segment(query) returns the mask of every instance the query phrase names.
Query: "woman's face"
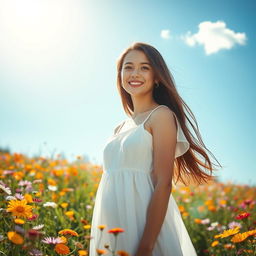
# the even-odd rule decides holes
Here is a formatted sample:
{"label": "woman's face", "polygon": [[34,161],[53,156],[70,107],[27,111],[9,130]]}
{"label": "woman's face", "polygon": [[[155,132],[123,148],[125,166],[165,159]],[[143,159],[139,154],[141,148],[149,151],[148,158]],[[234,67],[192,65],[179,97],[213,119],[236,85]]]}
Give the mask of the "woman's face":
{"label": "woman's face", "polygon": [[152,68],[146,56],[142,51],[136,50],[131,50],[131,51],[127,53],[124,59],[122,68],[121,73],[122,86],[128,93],[132,95],[143,94],[147,92],[152,90],[154,85],[154,73]]}

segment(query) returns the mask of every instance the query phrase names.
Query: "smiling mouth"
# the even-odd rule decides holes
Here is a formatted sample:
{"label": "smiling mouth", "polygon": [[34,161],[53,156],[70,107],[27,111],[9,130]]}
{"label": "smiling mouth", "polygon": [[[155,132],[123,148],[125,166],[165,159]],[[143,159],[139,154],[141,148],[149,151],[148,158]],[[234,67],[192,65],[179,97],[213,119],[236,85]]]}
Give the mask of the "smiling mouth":
{"label": "smiling mouth", "polygon": [[129,85],[133,87],[138,87],[144,84],[143,82],[129,82]]}

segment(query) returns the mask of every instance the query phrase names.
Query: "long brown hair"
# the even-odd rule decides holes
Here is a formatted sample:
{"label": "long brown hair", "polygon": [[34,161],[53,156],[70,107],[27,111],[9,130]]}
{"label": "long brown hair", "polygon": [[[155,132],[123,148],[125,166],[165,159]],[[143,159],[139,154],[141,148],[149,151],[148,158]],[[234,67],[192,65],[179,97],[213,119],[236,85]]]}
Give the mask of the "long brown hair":
{"label": "long brown hair", "polygon": [[[206,182],[213,179],[213,174],[212,176],[214,162],[213,164],[205,150],[207,150],[219,164],[221,166],[217,159],[214,156],[206,147],[202,140],[195,117],[190,109],[178,93],[172,75],[159,51],[152,46],[148,44],[140,42],[134,42],[121,54],[117,61],[117,86],[125,112],[131,116],[134,110],[132,99],[129,93],[126,92],[122,86],[121,73],[124,59],[127,53],[132,50],[137,50],[141,51],[145,54],[152,66],[154,72],[155,78],[158,82],[159,86],[153,88],[153,98],[156,103],[169,107],[176,115],[179,121],[185,136],[190,144],[189,150],[181,156],[176,158],[174,162],[174,177],[176,177],[176,184],[179,180],[186,186],[188,181],[192,180],[199,184]],[[196,139],[186,125],[186,120],[189,122],[197,137]],[[185,108],[194,121],[197,127],[195,127],[185,112]],[[201,167],[206,168],[209,173],[204,172]],[[200,155],[204,161],[199,159],[196,155]]]}

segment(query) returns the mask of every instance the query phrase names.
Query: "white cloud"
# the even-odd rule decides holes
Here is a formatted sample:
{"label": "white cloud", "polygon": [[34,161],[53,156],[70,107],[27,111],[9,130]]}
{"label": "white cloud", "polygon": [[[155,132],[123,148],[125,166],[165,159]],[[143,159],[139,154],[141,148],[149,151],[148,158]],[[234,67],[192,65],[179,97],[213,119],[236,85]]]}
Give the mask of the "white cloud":
{"label": "white cloud", "polygon": [[226,23],[222,21],[213,22],[205,21],[206,22],[201,22],[198,26],[199,29],[197,33],[193,34],[189,31],[187,32],[185,36],[180,36],[185,42],[188,45],[192,47],[196,45],[203,45],[206,55],[210,55],[211,54],[216,53],[222,49],[229,49],[233,48],[235,44],[244,45],[247,39],[245,33],[237,33],[230,29],[226,27]]}
{"label": "white cloud", "polygon": [[161,30],[161,34],[160,34],[162,38],[166,39],[170,38],[170,30]]}

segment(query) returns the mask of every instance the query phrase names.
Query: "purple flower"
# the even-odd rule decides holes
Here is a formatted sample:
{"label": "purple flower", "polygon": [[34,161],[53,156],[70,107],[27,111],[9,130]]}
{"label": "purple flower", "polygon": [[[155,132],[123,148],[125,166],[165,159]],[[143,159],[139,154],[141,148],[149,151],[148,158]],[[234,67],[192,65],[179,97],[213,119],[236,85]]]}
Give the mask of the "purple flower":
{"label": "purple flower", "polygon": [[42,241],[43,243],[50,244],[58,244],[64,241],[59,237],[56,238],[52,237],[45,237]]}
{"label": "purple flower", "polygon": [[24,196],[22,194],[18,193],[16,193],[15,196],[17,199],[22,200],[24,199]]}
{"label": "purple flower", "polygon": [[29,251],[29,255],[36,256],[43,256],[43,253],[39,250],[35,248],[34,248]]}
{"label": "purple flower", "polygon": [[17,233],[25,234],[25,231],[21,226],[15,225],[14,230],[15,228],[15,231],[19,232]]}
{"label": "purple flower", "polygon": [[32,184],[30,181],[24,180],[25,181],[21,180],[18,184],[20,186],[31,186]]}

